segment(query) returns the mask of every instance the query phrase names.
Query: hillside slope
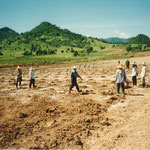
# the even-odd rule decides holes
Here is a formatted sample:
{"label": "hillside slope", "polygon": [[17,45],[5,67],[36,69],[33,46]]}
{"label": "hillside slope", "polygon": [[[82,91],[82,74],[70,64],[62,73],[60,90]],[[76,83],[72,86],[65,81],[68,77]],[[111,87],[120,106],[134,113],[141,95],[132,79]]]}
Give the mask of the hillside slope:
{"label": "hillside slope", "polygon": [[13,38],[18,36],[19,34],[13,30],[7,27],[3,27],[5,28],[1,28],[0,31],[0,42],[5,39],[13,39]]}

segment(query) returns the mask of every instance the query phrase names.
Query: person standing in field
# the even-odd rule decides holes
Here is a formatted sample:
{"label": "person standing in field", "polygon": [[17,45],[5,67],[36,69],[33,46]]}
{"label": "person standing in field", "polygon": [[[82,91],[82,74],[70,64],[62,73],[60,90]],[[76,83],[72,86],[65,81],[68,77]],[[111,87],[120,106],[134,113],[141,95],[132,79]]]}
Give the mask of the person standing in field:
{"label": "person standing in field", "polygon": [[34,89],[35,87],[35,78],[34,74],[33,67],[31,67],[29,72],[29,76],[30,80],[29,88],[31,88],[32,84]]}
{"label": "person standing in field", "polygon": [[121,86],[122,92],[125,96],[125,89],[124,84],[126,81],[126,73],[124,69],[123,70],[123,66],[121,63],[118,67],[117,65],[118,70],[117,68],[116,75],[117,89],[117,95],[119,95],[120,89]]}
{"label": "person standing in field", "polygon": [[145,62],[143,62],[143,67],[142,68],[141,75],[142,87],[144,88],[145,87],[145,83],[146,71],[147,68]]}
{"label": "person standing in field", "polygon": [[21,89],[22,76],[22,71],[20,66],[18,66],[17,69],[17,77],[16,88],[18,88],[18,84]]}
{"label": "person standing in field", "polygon": [[125,63],[127,69],[129,69],[130,63],[129,59],[128,61],[127,59]]}
{"label": "person standing in field", "polygon": [[78,68],[75,66],[73,66],[73,71],[71,73],[71,84],[69,92],[70,94],[72,89],[75,85],[78,92],[81,92],[81,90],[79,90],[79,87],[77,83],[77,77],[79,77],[82,81],[82,79],[76,70]]}
{"label": "person standing in field", "polygon": [[134,62],[132,70],[132,78],[133,86],[137,86],[137,77],[138,75],[137,64]]}

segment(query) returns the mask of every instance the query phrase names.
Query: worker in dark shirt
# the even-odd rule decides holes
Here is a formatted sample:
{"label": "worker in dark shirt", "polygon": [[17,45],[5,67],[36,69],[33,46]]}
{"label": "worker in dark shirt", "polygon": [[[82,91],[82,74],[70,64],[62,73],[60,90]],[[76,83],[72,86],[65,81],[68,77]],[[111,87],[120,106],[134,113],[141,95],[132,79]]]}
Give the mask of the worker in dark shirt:
{"label": "worker in dark shirt", "polygon": [[17,73],[17,77],[16,88],[18,88],[18,83],[20,88],[21,88],[22,75],[22,71],[20,66],[18,66],[17,68],[16,75]]}
{"label": "worker in dark shirt", "polygon": [[69,92],[70,94],[72,89],[75,85],[78,92],[81,92],[81,89],[80,91],[77,83],[77,77],[79,77],[82,81],[82,79],[76,70],[78,68],[75,66],[73,66],[73,71],[71,73],[71,84]]}

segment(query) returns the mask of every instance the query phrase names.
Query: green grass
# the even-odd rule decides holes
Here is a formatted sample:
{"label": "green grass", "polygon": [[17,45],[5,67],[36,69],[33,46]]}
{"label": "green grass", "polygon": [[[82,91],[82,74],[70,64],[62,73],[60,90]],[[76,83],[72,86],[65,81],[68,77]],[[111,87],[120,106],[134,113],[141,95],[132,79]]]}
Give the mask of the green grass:
{"label": "green grass", "polygon": [[[118,53],[118,49],[108,48],[109,49],[100,50],[100,49],[93,53],[91,53],[88,55],[75,57],[74,58],[73,53],[65,53],[67,52],[61,53],[60,51],[62,49],[61,47],[57,54],[51,55],[33,56],[24,56],[22,55],[22,51],[13,51],[13,55],[11,51],[11,54],[10,51],[5,51],[4,56],[0,56],[0,66],[7,65],[20,65],[39,64],[50,64],[57,63],[74,62],[84,62],[93,61],[104,60],[119,59],[128,58],[131,56],[120,55],[120,53]],[[79,52],[82,49],[78,49]]]}

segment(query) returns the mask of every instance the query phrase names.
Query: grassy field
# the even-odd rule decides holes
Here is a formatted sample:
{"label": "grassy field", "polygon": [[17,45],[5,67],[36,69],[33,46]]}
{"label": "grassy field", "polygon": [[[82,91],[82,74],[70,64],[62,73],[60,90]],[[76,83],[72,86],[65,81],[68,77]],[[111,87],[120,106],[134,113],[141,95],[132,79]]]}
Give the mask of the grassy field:
{"label": "grassy field", "polygon": [[[90,46],[94,49],[93,50],[91,53],[87,54],[86,49],[87,48],[83,48],[73,47],[73,50],[78,52],[79,54],[79,56],[74,57],[74,53],[71,53],[71,51],[67,52],[68,47],[66,46],[62,46],[58,48],[57,49],[57,53],[55,54],[50,54],[37,56],[35,52],[30,56],[25,56],[23,55],[24,51],[22,50],[13,49],[13,45],[10,47],[12,48],[2,51],[4,55],[2,56],[0,56],[0,66],[4,66],[9,65],[9,66],[18,65],[25,65],[44,64],[64,63],[69,62],[85,62],[103,60],[120,59],[124,59],[132,57],[138,56],[143,53],[142,51],[137,54],[136,51],[130,52],[127,56],[126,53],[127,55],[126,49],[125,51],[127,45],[125,44],[113,44],[100,42],[95,40]],[[132,45],[132,47],[136,47],[138,45]],[[143,52],[145,56],[147,52]],[[104,47],[104,49],[99,48],[101,47]],[[69,49],[72,49],[70,46]],[[62,52],[63,49],[63,54]]]}
{"label": "grassy field", "polygon": [[[1,66],[6,65],[17,65],[38,64],[58,63],[71,62],[82,62],[87,61],[85,62],[92,61],[102,60],[111,59],[115,59],[128,58],[132,56],[128,55],[130,56],[125,55],[125,52],[126,51],[115,48],[109,48],[102,50],[98,49],[98,45],[97,47],[94,47],[94,52],[90,53],[89,55],[87,54],[84,56],[79,56],[75,57],[74,58],[73,53],[65,53],[67,52],[61,53],[62,48],[63,49],[67,49],[64,47],[60,48],[57,53],[57,54],[50,55],[46,55],[36,56],[37,55],[29,56],[24,56],[22,55],[23,51],[4,51],[4,55],[2,56],[0,56],[0,64]],[[78,52],[82,51],[79,49],[74,49],[77,50],[78,50]]]}

